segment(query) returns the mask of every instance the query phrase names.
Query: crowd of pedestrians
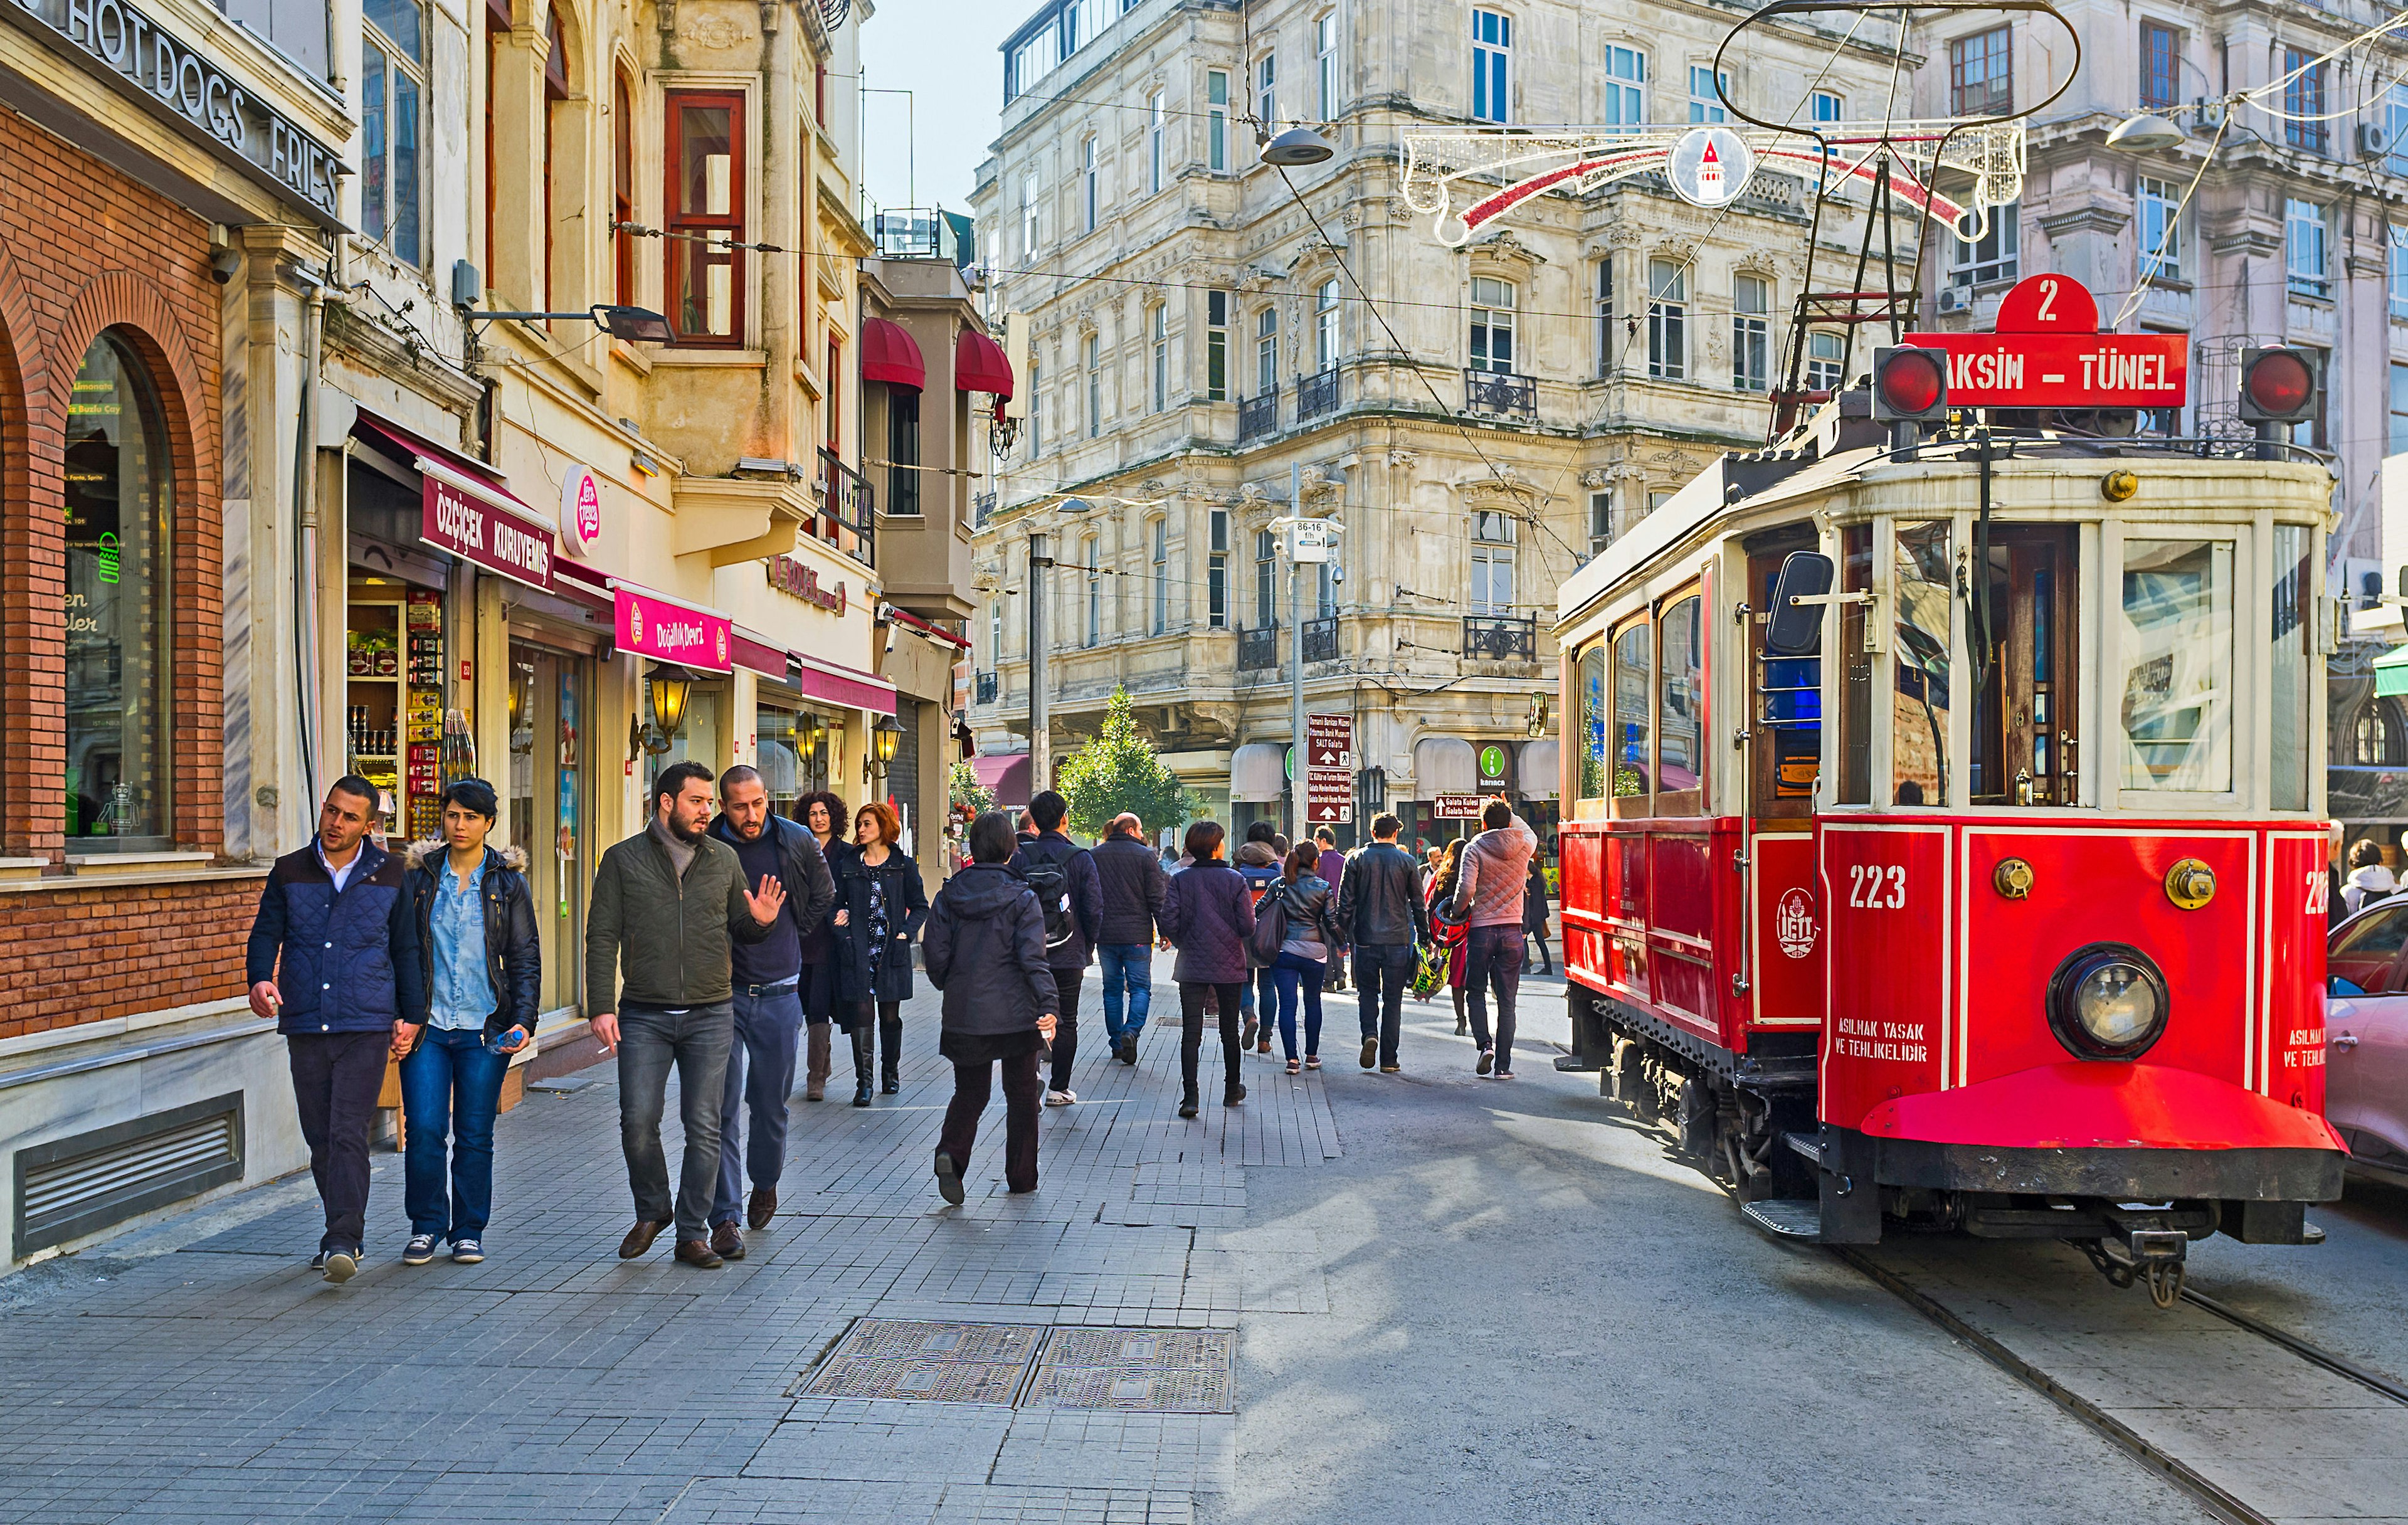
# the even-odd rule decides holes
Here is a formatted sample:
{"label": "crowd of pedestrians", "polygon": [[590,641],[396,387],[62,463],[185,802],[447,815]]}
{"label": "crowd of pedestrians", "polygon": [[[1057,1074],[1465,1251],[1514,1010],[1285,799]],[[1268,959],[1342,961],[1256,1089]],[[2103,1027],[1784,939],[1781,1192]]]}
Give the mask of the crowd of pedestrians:
{"label": "crowd of pedestrians", "polygon": [[[1119,815],[1091,849],[1071,839],[1062,795],[1038,793],[1017,824],[993,811],[969,824],[968,861],[929,899],[892,805],[810,793],[781,816],[756,770],[677,762],[653,781],[646,828],[603,854],[587,907],[583,976],[590,1033],[618,1068],[622,1143],[635,1217],[618,1254],[634,1260],[672,1230],[675,1259],[706,1270],[746,1256],[744,1234],[775,1217],[799,1061],[807,1101],[824,1097],[836,1029],[851,1040],[857,1108],[900,1091],[901,1006],[913,996],[913,944],[942,1000],[939,1046],[955,1078],[932,1162],[939,1193],[958,1205],[978,1127],[1001,1069],[1007,1190],[1037,1189],[1039,1108],[1074,1106],[1081,992],[1088,966],[1100,964],[1104,1035],[1115,1061],[1135,1066],[1152,1009],[1154,952],[1176,949],[1182,1119],[1199,1116],[1203,1035],[1218,1030],[1224,1106],[1243,1104],[1242,1056],[1269,1053],[1275,1029],[1288,1073],[1320,1069],[1325,995],[1355,991],[1362,1070],[1399,1073],[1403,996],[1448,985],[1481,1075],[1510,1080],[1526,936],[1546,956],[1546,892],[1534,833],[1500,798],[1485,806],[1481,834],[1415,861],[1392,813],[1375,818],[1368,844],[1341,854],[1328,829],[1293,844],[1262,822],[1234,850],[1218,822],[1193,823],[1177,856],[1149,847],[1139,817]],[[442,794],[440,838],[394,854],[375,835],[376,786],[347,775],[329,788],[311,843],[277,860],[264,889],[248,950],[251,1006],[283,1034],[325,1227],[312,1266],[336,1284],[355,1276],[364,1258],[369,1142],[388,1059],[399,1061],[408,1264],[481,1261],[492,1206],[494,1120],[509,1066],[535,1038],[543,958],[523,853],[487,844],[500,807],[490,783],[464,778]],[[673,1180],[660,1129],[671,1072],[678,1077],[683,1147]]]}

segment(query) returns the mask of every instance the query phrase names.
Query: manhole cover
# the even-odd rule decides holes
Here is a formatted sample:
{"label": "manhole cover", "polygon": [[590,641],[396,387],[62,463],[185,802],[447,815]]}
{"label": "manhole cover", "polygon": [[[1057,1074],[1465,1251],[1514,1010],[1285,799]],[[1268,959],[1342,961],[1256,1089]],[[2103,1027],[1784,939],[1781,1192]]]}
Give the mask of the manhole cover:
{"label": "manhole cover", "polygon": [[823,1362],[804,1391],[810,1396],[1011,1404],[1028,1365],[1045,1332],[1041,1327],[929,1321],[865,1319],[857,1323]]}
{"label": "manhole cover", "polygon": [[1052,1331],[1020,1406],[1175,1413],[1233,1413],[1233,1338],[1230,1331],[1062,1328]]}

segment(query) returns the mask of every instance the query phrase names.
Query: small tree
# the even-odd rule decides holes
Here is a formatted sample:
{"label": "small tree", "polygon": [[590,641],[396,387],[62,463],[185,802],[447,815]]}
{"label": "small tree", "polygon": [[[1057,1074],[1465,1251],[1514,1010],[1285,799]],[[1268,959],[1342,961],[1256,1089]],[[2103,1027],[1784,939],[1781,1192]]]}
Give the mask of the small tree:
{"label": "small tree", "polygon": [[1102,727],[1095,739],[1068,756],[1060,766],[1058,788],[1068,803],[1068,827],[1084,837],[1100,837],[1113,817],[1125,812],[1136,813],[1150,833],[1181,824],[1202,807],[1202,798],[1183,785],[1136,728],[1131,699],[1125,689],[1115,687]]}
{"label": "small tree", "polygon": [[967,761],[957,761],[952,767],[949,784],[949,804],[956,814],[971,817],[998,808],[994,794],[979,783],[973,764]]}

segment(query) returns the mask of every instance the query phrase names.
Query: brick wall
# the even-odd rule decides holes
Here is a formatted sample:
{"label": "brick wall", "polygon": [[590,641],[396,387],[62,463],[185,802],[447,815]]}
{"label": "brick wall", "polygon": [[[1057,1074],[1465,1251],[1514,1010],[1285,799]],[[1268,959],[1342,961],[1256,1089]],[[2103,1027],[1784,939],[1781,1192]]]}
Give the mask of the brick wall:
{"label": "brick wall", "polygon": [[90,887],[0,894],[0,1039],[243,994],[245,944],[264,881],[263,875],[194,884]]}

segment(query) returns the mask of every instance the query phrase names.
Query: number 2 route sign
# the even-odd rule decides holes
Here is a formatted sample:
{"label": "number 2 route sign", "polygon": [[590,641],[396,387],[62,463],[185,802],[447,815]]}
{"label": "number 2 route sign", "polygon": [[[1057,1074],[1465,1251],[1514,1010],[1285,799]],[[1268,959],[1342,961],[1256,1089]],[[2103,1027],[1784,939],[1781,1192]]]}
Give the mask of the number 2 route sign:
{"label": "number 2 route sign", "polygon": [[1909,333],[1903,344],[1947,353],[1947,402],[1952,408],[2061,409],[2180,408],[2186,398],[2186,337],[2179,334],[2101,334],[2098,308],[2089,290],[2069,276],[2043,274],[2024,279],[2001,299],[1995,333]]}

